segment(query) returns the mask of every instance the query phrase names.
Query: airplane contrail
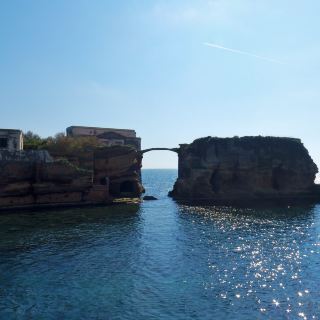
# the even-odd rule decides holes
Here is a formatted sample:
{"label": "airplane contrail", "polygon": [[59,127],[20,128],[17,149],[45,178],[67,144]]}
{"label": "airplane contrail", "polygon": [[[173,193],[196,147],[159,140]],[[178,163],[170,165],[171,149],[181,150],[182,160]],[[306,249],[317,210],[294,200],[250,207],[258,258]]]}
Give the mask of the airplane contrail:
{"label": "airplane contrail", "polygon": [[267,61],[280,64],[284,64],[284,63],[278,60],[262,56],[247,52],[235,49],[225,47],[217,44],[205,42],[206,43],[202,43],[206,46],[214,48],[231,52],[249,56]]}

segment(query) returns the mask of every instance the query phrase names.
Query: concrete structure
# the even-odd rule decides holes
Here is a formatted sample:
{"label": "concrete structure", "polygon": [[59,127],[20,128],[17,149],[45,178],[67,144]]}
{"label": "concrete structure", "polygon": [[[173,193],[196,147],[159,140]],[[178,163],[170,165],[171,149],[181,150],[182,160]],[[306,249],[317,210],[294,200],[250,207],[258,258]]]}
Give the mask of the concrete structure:
{"label": "concrete structure", "polygon": [[23,150],[23,134],[21,130],[11,129],[0,129],[0,150],[17,151]]}
{"label": "concrete structure", "polygon": [[77,137],[82,136],[94,136],[98,138],[101,142],[107,146],[118,145],[126,145],[134,147],[137,150],[141,150],[141,138],[136,137],[136,133],[134,130],[124,129],[103,128],[95,127],[71,126],[66,129],[67,136]]}

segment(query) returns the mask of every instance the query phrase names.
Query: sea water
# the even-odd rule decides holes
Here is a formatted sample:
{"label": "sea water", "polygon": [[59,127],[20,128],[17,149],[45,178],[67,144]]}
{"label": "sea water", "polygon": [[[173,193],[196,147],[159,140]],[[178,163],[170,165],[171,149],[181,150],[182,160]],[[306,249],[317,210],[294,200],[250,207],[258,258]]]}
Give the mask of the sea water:
{"label": "sea water", "polygon": [[182,319],[320,319],[320,205],[280,208],[239,209],[231,207],[193,207],[178,204],[166,196],[177,176],[177,170],[143,170],[143,182],[148,194],[157,197],[158,201],[145,202],[140,205],[119,205],[114,207],[75,209],[28,213],[5,213],[0,215],[0,319]]}

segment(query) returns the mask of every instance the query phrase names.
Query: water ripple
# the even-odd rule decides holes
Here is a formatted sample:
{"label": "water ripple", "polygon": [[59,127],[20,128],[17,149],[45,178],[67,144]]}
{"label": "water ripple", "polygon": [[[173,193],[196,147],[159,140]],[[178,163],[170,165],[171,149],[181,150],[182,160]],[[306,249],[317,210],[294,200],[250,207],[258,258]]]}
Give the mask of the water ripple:
{"label": "water ripple", "polygon": [[0,319],[205,319],[319,319],[320,293],[318,287],[320,280],[320,206],[299,208],[239,209],[228,207],[201,207],[179,206],[165,195],[175,181],[176,171],[164,170],[144,171],[143,179],[148,193],[158,197],[159,201],[144,203],[140,206],[123,206],[28,214],[5,214],[0,216]]}

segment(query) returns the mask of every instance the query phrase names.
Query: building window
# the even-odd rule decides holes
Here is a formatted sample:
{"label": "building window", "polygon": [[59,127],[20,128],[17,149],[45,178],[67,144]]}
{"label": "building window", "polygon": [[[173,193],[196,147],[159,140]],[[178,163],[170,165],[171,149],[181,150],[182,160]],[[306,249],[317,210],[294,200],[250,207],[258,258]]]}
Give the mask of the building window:
{"label": "building window", "polygon": [[0,138],[0,149],[6,149],[8,146],[8,139],[6,138]]}
{"label": "building window", "polygon": [[114,146],[115,145],[124,145],[124,140],[119,140],[113,139],[115,140],[110,140],[110,145]]}

